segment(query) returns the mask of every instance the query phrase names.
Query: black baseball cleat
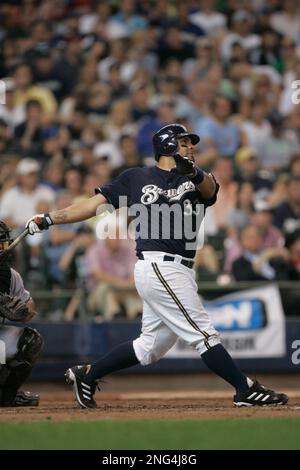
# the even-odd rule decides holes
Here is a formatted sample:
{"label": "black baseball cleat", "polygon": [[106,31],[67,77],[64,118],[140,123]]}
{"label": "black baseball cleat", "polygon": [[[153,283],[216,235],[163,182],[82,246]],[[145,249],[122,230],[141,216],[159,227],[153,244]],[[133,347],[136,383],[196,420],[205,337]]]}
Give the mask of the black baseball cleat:
{"label": "black baseball cleat", "polygon": [[28,391],[19,390],[13,399],[8,393],[5,397],[2,397],[1,405],[0,406],[5,407],[35,407],[39,405],[39,396],[38,394],[34,394]]}
{"label": "black baseball cleat", "polygon": [[95,393],[97,384],[95,383],[90,383],[86,381],[86,370],[87,366],[83,365],[84,366],[75,366],[67,370],[65,374],[66,382],[69,384],[73,385],[73,389],[75,394],[76,399],[82,408],[96,408],[97,405],[93,397]]}
{"label": "black baseball cleat", "polygon": [[14,400],[14,404],[12,406],[18,407],[23,406],[27,406],[34,407],[39,405],[39,396],[38,394],[34,394],[28,391],[25,391],[19,390]]}
{"label": "black baseball cleat", "polygon": [[282,393],[278,393],[263,386],[259,382],[255,381],[253,385],[245,392],[239,392],[234,396],[233,401],[234,405],[238,407],[247,406],[264,406],[285,405],[288,401],[288,396]]}

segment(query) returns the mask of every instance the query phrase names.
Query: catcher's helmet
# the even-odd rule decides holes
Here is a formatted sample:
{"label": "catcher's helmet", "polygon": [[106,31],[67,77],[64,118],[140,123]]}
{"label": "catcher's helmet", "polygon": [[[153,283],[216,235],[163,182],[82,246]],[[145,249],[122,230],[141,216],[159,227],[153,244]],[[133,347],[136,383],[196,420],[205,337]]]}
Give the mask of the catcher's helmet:
{"label": "catcher's helmet", "polygon": [[0,221],[0,252],[3,248],[7,248],[5,247],[5,243],[6,241],[8,245],[9,244],[12,242],[10,235],[11,229],[2,221]]}
{"label": "catcher's helmet", "polygon": [[200,141],[200,137],[196,134],[190,133],[187,130],[183,125],[175,123],[175,124],[166,125],[157,131],[154,135],[152,140],[154,151],[155,159],[158,160],[161,155],[169,156],[173,156],[176,154],[178,146],[177,139],[184,137],[189,137],[193,145],[195,145]]}

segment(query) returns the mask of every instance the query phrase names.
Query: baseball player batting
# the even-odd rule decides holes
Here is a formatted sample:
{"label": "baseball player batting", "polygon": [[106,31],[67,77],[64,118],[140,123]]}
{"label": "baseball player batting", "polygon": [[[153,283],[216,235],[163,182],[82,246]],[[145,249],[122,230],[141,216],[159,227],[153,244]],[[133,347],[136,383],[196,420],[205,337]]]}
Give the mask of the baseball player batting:
{"label": "baseball player batting", "polygon": [[[207,173],[195,166],[194,149],[200,139],[198,135],[188,132],[186,128],[179,124],[171,124],[161,128],[153,137],[153,143],[156,165],[151,167],[133,168],[125,171],[118,177],[108,184],[95,190],[96,195],[85,201],[72,205],[65,209],[33,216],[26,224],[30,235],[47,229],[54,224],[72,223],[90,218],[99,212],[99,207],[110,203],[116,209],[124,205],[130,209],[137,207],[139,212],[143,214],[136,227],[136,244],[138,260],[135,269],[135,282],[137,290],[143,301],[142,331],[137,339],[121,344],[93,364],[75,366],[68,369],[65,374],[67,382],[72,384],[78,404],[84,408],[93,408],[97,407],[94,397],[98,381],[108,374],[138,364],[145,366],[154,363],[164,356],[179,337],[195,348],[208,368],[233,386],[237,392],[232,399],[236,406],[271,405],[282,405],[287,403],[288,397],[284,394],[268,389],[244,375],[221,344],[219,334],[215,329],[198,296],[193,265],[197,239],[197,231],[202,220],[205,209],[215,203],[219,187],[213,175]],[[166,217],[166,209],[173,210],[173,217]],[[186,227],[195,228],[186,231]]]}
{"label": "baseball player batting", "polygon": [[[15,243],[11,240],[9,227],[2,221],[0,221],[0,340],[5,346],[5,357],[0,362],[0,407],[13,406],[37,406],[39,403],[39,395],[23,391],[18,388],[23,384],[30,374],[33,367],[41,352],[43,344],[43,340],[41,336],[35,329],[28,327],[20,327],[8,324],[4,325],[5,321],[21,322],[23,323],[28,321],[36,314],[34,302],[29,293],[24,287],[23,281],[19,273],[10,267],[9,246],[15,246]],[[15,242],[24,238],[23,233]]]}

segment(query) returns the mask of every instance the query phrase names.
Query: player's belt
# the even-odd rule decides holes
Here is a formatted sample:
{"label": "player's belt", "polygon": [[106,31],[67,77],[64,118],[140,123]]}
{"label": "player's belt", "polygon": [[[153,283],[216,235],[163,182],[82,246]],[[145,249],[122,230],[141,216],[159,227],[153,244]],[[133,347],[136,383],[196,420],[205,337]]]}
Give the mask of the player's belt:
{"label": "player's belt", "polygon": [[[174,257],[175,256],[167,255],[163,255],[165,256],[161,259],[164,261],[178,262],[183,265],[191,269],[193,268],[194,263],[191,259],[191,261],[183,259],[179,260]],[[141,252],[138,256],[139,259],[143,260],[145,259],[142,253]]]}

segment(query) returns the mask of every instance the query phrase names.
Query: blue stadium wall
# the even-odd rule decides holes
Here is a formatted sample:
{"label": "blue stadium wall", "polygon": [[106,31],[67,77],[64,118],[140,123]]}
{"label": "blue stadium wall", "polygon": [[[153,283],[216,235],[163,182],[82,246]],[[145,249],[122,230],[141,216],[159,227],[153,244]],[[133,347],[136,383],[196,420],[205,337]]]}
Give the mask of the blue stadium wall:
{"label": "blue stadium wall", "polygon": [[[35,323],[31,325],[38,329],[44,337],[45,343],[43,354],[32,374],[32,378],[41,379],[55,379],[62,378],[65,369],[71,365],[91,361],[97,358],[119,343],[136,338],[139,334],[141,325],[139,321],[115,321],[99,324],[82,322],[66,323]],[[289,318],[286,322],[286,356],[279,358],[238,359],[238,363],[244,370],[262,372],[300,372],[300,365],[294,365],[291,358],[293,353],[292,344],[295,340],[300,340],[300,320]],[[137,366],[122,373],[140,372],[144,373],[175,372],[194,372],[205,371],[206,367],[200,359],[171,359],[164,359],[153,365],[146,367]]]}

